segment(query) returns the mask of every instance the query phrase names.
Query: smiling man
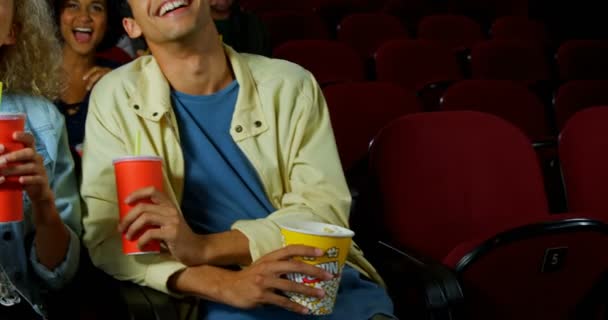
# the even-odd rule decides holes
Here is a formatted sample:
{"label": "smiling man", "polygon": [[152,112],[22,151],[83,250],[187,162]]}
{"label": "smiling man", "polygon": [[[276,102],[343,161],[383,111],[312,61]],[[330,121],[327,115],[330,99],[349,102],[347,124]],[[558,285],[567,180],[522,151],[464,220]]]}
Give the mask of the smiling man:
{"label": "smiling man", "polygon": [[[95,264],[118,279],[127,280],[168,293],[201,297],[200,319],[299,319],[310,311],[291,301],[280,292],[289,291],[322,298],[325,292],[287,280],[284,275],[294,272],[325,280],[333,278],[327,271],[290,259],[295,256],[319,256],[325,254],[318,249],[301,246],[283,247],[278,224],[288,221],[319,221],[347,227],[350,198],[337,153],[326,104],[318,85],[310,73],[295,64],[254,55],[240,54],[220,42],[210,12],[208,0],[128,0],[132,15],[122,21],[130,37],[145,36],[152,53],[110,73],[98,83],[92,94],[84,148],[82,194],[88,210],[84,220],[86,244]],[[392,304],[375,270],[365,259],[357,247],[353,246],[342,274],[342,284],[333,314],[324,319],[392,319]],[[111,159],[137,153],[162,156],[164,160],[164,193],[152,188],[138,190],[126,199],[130,203],[151,198],[151,203],[138,205],[120,222]],[[121,232],[131,239],[139,234],[140,246],[153,239],[162,241],[167,251],[158,255],[126,256],[121,251]]]}

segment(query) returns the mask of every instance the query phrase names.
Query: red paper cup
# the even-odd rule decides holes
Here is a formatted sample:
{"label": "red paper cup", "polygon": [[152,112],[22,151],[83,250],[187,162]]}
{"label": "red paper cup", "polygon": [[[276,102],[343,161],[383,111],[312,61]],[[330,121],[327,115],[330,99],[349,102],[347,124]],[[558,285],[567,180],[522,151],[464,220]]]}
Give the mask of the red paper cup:
{"label": "red paper cup", "polygon": [[21,190],[14,190],[0,189],[0,223],[17,222],[23,220],[23,196]]}
{"label": "red paper cup", "polygon": [[[23,220],[23,206],[22,185],[18,182],[19,176],[8,176],[4,183],[0,184],[0,223],[20,221]],[[24,113],[0,113],[0,144],[4,145],[5,150],[3,154],[7,154],[24,148],[23,144],[18,142],[14,141],[13,136],[14,132],[20,131],[24,131],[26,116]]]}
{"label": "red paper cup", "polygon": [[[130,205],[125,203],[124,199],[136,190],[152,186],[161,191],[163,190],[162,158],[155,156],[127,156],[119,158],[113,160],[117,190],[117,195],[119,206],[120,219],[127,215],[139,202]],[[160,243],[157,241],[150,241],[141,249],[137,246],[137,241],[141,234],[149,229],[144,229],[131,240],[127,240],[124,233],[122,236],[123,252],[128,255],[134,255],[156,253],[160,253]],[[150,202],[145,200],[140,202]]]}

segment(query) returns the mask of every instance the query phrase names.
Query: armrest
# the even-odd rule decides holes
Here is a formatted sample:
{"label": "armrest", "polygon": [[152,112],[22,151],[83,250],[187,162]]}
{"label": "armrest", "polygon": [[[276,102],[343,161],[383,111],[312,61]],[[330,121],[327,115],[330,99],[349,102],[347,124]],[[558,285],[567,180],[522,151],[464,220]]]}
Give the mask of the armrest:
{"label": "armrest", "polygon": [[178,299],[156,290],[129,282],[121,281],[119,287],[120,295],[126,306],[129,314],[129,319],[134,320],[185,320],[196,319],[197,312],[198,300],[194,298]]}
{"label": "armrest", "polygon": [[400,317],[409,318],[444,319],[456,319],[457,315],[461,314],[464,299],[462,289],[455,273],[447,267],[439,263],[424,261],[379,240],[376,255],[377,259],[375,263],[380,273],[385,279],[389,293],[394,300],[397,313]]}

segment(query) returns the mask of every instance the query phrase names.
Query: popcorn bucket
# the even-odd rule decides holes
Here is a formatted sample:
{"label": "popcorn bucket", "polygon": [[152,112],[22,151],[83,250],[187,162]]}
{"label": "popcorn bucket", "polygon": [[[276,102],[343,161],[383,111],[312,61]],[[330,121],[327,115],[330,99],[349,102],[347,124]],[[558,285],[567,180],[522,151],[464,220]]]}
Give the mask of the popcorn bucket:
{"label": "popcorn bucket", "polygon": [[334,225],[316,222],[293,222],[291,223],[284,223],[280,225],[283,241],[285,246],[292,245],[304,245],[314,247],[323,250],[325,254],[321,257],[301,257],[297,258],[306,263],[311,264],[323,269],[333,275],[333,279],[326,281],[322,281],[304,274],[294,273],[287,274],[288,279],[312,287],[323,289],[326,295],[321,299],[287,291],[286,294],[291,300],[304,306],[310,310],[310,314],[317,315],[327,315],[332,313],[339,286],[341,275],[350,247],[354,232],[348,229]]}

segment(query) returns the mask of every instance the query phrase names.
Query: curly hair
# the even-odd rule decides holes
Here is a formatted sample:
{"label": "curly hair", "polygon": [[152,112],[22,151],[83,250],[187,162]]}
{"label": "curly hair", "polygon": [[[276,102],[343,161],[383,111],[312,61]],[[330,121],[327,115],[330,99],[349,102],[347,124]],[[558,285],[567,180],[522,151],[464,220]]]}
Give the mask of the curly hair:
{"label": "curly hair", "polygon": [[[124,35],[124,30],[122,24],[122,20],[120,12],[121,0],[106,0],[106,6],[107,28],[101,43],[97,46],[96,51],[100,52],[113,47],[117,44],[119,39]],[[61,13],[67,0],[53,0],[53,11],[57,26],[60,26],[60,21]],[[61,42],[62,38],[60,32],[56,32]]]}
{"label": "curly hair", "polygon": [[53,100],[58,96],[61,88],[61,72],[62,54],[60,45],[56,38],[48,36],[50,30],[54,30],[55,26],[49,13],[50,9],[46,0],[15,0],[14,5],[14,15],[13,22],[16,28],[16,44],[0,47],[0,79],[6,88],[6,92],[44,97]]}

